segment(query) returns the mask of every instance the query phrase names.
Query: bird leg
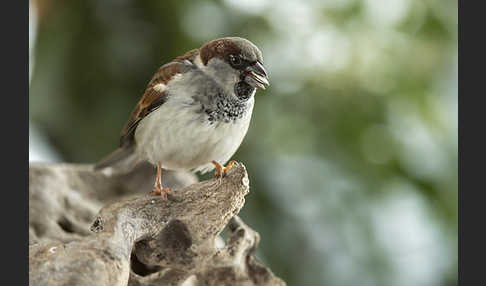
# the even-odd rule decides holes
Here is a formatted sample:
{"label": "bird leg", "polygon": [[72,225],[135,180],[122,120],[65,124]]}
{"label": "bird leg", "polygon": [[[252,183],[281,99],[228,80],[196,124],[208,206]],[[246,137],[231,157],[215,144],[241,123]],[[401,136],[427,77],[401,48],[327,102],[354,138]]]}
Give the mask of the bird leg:
{"label": "bird leg", "polygon": [[214,160],[213,159],[212,163],[216,168],[214,176],[216,178],[222,178],[226,175],[227,171],[231,169],[236,162],[237,161],[232,160],[228,163],[226,167],[224,167],[218,162]]}
{"label": "bird leg", "polygon": [[150,193],[153,195],[161,195],[165,201],[167,198],[167,193],[171,192],[170,191],[170,188],[164,188],[162,187],[161,178],[162,170],[161,172],[162,167],[161,164],[157,164],[157,172],[155,184],[153,191]]}

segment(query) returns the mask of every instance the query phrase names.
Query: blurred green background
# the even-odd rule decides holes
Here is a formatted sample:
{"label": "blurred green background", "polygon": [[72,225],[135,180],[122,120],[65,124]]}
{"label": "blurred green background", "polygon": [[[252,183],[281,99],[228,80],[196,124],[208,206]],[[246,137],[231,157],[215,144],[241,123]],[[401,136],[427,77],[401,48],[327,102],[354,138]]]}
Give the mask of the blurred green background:
{"label": "blurred green background", "polygon": [[218,37],[238,36],[247,38],[261,48],[272,85],[267,90],[258,92],[252,122],[246,138],[234,158],[245,163],[249,172],[251,190],[240,216],[263,236],[256,256],[290,285],[457,285],[458,174],[457,111],[457,1],[429,0],[346,0],[311,1],[284,0],[166,1],[94,0],[74,1],[43,0],[30,2],[31,73],[29,106],[30,122],[30,161],[95,162],[117,147],[120,131],[151,77],[158,67],[186,51]]}

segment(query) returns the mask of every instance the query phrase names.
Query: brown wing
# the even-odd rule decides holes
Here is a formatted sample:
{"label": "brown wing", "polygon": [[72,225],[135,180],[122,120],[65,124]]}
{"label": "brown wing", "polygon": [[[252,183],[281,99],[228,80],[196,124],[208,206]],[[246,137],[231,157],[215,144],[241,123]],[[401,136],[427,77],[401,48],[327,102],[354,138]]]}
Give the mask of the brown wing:
{"label": "brown wing", "polygon": [[134,134],[139,122],[146,116],[167,101],[168,95],[166,91],[162,88],[160,84],[167,85],[168,81],[175,75],[184,73],[193,68],[194,68],[193,62],[199,51],[196,49],[188,52],[184,55],[176,58],[171,62],[160,67],[149,83],[143,95],[133,110],[128,121],[121,132],[120,145],[123,148],[132,146],[134,142]]}

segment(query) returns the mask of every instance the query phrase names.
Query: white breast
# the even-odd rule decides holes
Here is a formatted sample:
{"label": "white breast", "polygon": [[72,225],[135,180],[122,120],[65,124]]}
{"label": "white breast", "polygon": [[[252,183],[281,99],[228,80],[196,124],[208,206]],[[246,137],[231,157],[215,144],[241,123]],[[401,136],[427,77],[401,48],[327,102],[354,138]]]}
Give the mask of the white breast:
{"label": "white breast", "polygon": [[141,120],[135,132],[135,139],[137,146],[136,151],[140,159],[147,160],[153,164],[160,163],[165,169],[194,169],[204,173],[214,168],[210,161],[215,160],[223,164],[227,162],[239,147],[248,130],[254,102],[253,95],[248,102],[248,110],[242,118],[228,123],[222,122],[211,123],[205,119],[205,114],[200,112],[200,106],[191,104],[190,97],[183,96],[169,97],[167,102]]}

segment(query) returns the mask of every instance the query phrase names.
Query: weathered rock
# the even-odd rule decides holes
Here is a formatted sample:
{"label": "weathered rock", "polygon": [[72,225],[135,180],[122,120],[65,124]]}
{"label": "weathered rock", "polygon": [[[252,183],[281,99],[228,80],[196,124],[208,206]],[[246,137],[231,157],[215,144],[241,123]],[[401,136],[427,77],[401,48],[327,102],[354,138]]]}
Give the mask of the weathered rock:
{"label": "weathered rock", "polygon": [[[105,202],[121,199],[120,197],[143,193],[148,193],[152,191],[155,171],[153,167],[148,164],[141,164],[133,172],[126,174],[111,174],[107,172],[94,172],[91,165],[34,163],[29,166],[29,244],[40,242],[44,240],[67,242],[75,239],[79,239],[89,234],[89,228],[95,216]],[[197,177],[190,173],[182,172],[164,171],[164,184],[174,189],[186,186],[197,182]]]}
{"label": "weathered rock", "polygon": [[[153,174],[149,167],[128,175],[111,175],[107,173],[93,172],[90,165],[38,164],[30,166],[30,183],[29,276],[31,285],[249,285],[286,285],[283,281],[273,275],[271,271],[255,260],[254,253],[260,237],[236,216],[244,204],[244,196],[249,192],[249,183],[246,171],[242,164],[236,164],[222,180],[214,179],[198,183],[191,174],[178,172],[164,172],[164,181],[173,188],[167,200],[148,194],[152,188]],[[216,240],[229,221],[229,237],[226,246],[217,247]],[[146,194],[131,195],[120,199],[120,195],[135,193],[141,190]],[[104,202],[108,203],[95,215]]]}

